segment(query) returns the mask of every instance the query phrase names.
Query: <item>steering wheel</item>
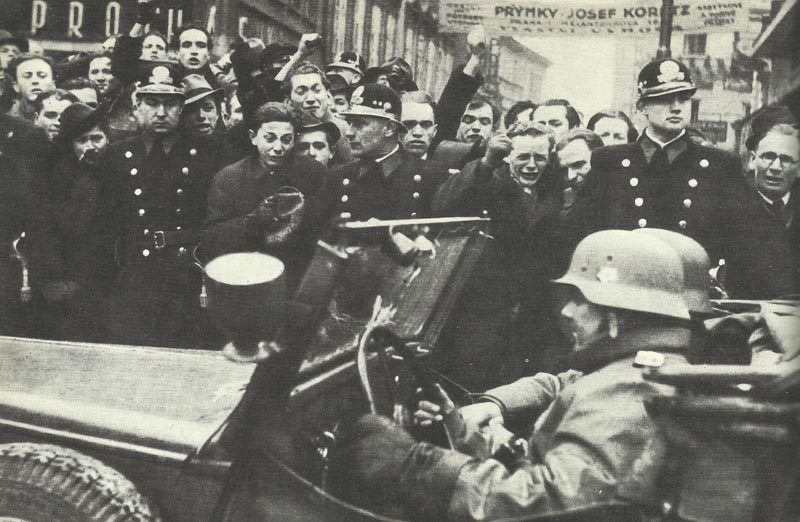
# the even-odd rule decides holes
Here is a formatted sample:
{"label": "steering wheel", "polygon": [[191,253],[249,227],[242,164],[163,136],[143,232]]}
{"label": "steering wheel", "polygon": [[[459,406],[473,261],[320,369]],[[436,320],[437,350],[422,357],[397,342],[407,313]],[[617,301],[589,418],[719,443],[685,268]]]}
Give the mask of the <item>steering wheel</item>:
{"label": "steering wheel", "polygon": [[[440,445],[449,446],[446,434],[441,426],[434,429],[421,430],[413,421],[413,413],[417,407],[416,387],[424,391],[432,389],[434,381],[424,366],[418,361],[414,343],[408,343],[386,325],[377,325],[370,323],[361,335],[357,359],[357,364],[360,381],[371,412],[390,417],[397,423],[421,438]],[[390,360],[398,360],[398,355],[403,365],[398,369],[407,371],[414,386],[403,386],[404,382],[398,382],[394,377],[398,372],[391,369]],[[376,365],[368,363],[368,354],[373,351],[378,352],[381,388],[375,385],[379,382],[373,379]],[[377,399],[376,389],[387,390],[392,407],[388,408]]]}

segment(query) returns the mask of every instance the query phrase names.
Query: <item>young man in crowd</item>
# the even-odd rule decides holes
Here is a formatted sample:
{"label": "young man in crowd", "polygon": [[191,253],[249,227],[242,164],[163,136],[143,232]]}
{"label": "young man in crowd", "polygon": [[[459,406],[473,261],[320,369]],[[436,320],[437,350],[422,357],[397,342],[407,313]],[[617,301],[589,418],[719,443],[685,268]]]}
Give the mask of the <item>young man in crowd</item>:
{"label": "young man in crowd", "polygon": [[182,347],[195,347],[201,342],[202,328],[198,298],[200,290],[200,272],[193,266],[191,251],[198,242],[200,228],[206,216],[208,188],[213,175],[224,162],[213,140],[205,136],[186,136],[177,131],[184,100],[184,94],[176,68],[155,62],[143,70],[137,91],[134,112],[142,130],[139,135],[116,143],[109,148],[101,167],[109,179],[102,198],[100,221],[110,226],[106,248],[114,254],[117,266],[109,307],[109,332],[113,341],[128,344]]}
{"label": "young man in crowd", "polygon": [[577,128],[571,130],[560,139],[556,145],[556,151],[558,163],[564,174],[563,185],[564,209],[569,209],[574,202],[576,193],[580,190],[587,175],[591,168],[591,154],[594,149],[604,146],[601,137],[589,130]]}
{"label": "young man in crowd", "polygon": [[331,122],[322,122],[308,115],[303,115],[297,137],[297,141],[294,148],[294,153],[298,155],[305,155],[317,161],[330,168],[342,165],[338,158],[336,145],[341,138],[341,134],[338,127]]}
{"label": "young man in crowd", "polygon": [[584,235],[594,230],[654,227],[680,232],[698,241],[709,253],[714,263],[724,259],[726,268],[726,284],[731,296],[743,298],[768,298],[792,293],[796,287],[794,279],[794,260],[780,233],[776,231],[759,207],[759,202],[746,183],[737,159],[717,149],[698,145],[687,138],[686,131],[691,115],[691,99],[696,89],[687,66],[672,59],[659,59],[643,67],[638,79],[639,96],[638,107],[647,119],[648,125],[636,143],[596,149],[592,153],[591,170],[567,218],[568,234]]}
{"label": "young man in crowd", "polygon": [[30,54],[23,54],[12,59],[9,65],[9,75],[12,80],[11,84],[15,95],[8,114],[33,122],[36,116],[36,109],[35,102],[37,97],[44,92],[55,89],[52,62],[51,58]]}
{"label": "young man in crowd", "polygon": [[82,103],[92,108],[98,108],[100,97],[100,92],[96,85],[85,78],[78,77],[67,81],[62,86],[63,89],[71,93]]}
{"label": "young man in crowd", "polygon": [[467,106],[461,117],[456,137],[457,141],[473,143],[484,141],[489,139],[499,123],[500,113],[489,100],[479,97],[475,97]]}
{"label": "young man in crowd", "polygon": [[87,76],[89,81],[96,85],[100,92],[101,98],[105,98],[109,95],[114,84],[114,77],[112,73],[111,55],[103,54],[92,59],[89,63]]}
{"label": "young man in crowd", "polygon": [[51,143],[57,141],[61,126],[60,117],[64,110],[72,104],[78,102],[77,97],[67,91],[60,89],[44,92],[37,97],[35,103],[36,110],[34,124],[38,127],[45,131]]}
{"label": "young man in crowd", "polygon": [[[377,499],[401,506],[408,518],[427,520],[490,520],[550,514],[624,500],[653,510],[661,506],[660,480],[666,464],[666,438],[643,407],[649,398],[670,392],[668,387],[645,380],[635,362],[640,351],[655,352],[664,363],[684,363],[691,338],[690,315],[684,300],[684,274],[679,256],[665,241],[619,229],[592,233],[579,243],[566,274],[554,282],[554,291],[559,294],[559,324],[571,341],[570,366],[584,375],[538,375],[521,383],[489,391],[507,407],[505,412],[493,404],[486,405],[495,412],[484,416],[508,425],[527,426],[528,450],[516,458],[511,470],[492,456],[498,445],[476,447],[462,444],[473,431],[454,432],[456,446],[469,453],[443,449],[414,439],[398,425],[383,417],[365,416],[356,425],[351,439],[340,445],[339,458],[344,472],[335,481],[358,502],[369,504]],[[424,411],[433,411],[448,421],[459,413],[441,389],[434,405],[421,404]]]}
{"label": "young man in crowd", "polygon": [[182,78],[182,86],[185,97],[184,106],[181,116],[181,130],[187,134],[210,136],[221,132],[224,127],[220,121],[222,111],[221,106],[225,91],[221,88],[213,89],[204,77],[198,74],[190,74]]}
{"label": "young man in crowd", "polygon": [[[323,213],[323,193],[327,180],[327,171],[323,165],[305,155],[292,154],[300,121],[284,103],[269,102],[261,106],[248,122],[253,151],[248,157],[224,168],[214,176],[208,199],[208,212],[202,235],[202,254],[209,259],[225,253],[244,251],[259,251],[269,253],[284,261],[290,285],[297,282],[305,269],[317,238],[321,232]],[[295,190],[294,195],[285,191],[287,186]]]}
{"label": "young man in crowd", "polygon": [[561,139],[568,131],[578,127],[580,124],[580,116],[574,108],[567,100],[559,99],[550,99],[538,106],[534,111],[532,115],[532,120],[542,125],[549,127],[554,133],[557,141]]}

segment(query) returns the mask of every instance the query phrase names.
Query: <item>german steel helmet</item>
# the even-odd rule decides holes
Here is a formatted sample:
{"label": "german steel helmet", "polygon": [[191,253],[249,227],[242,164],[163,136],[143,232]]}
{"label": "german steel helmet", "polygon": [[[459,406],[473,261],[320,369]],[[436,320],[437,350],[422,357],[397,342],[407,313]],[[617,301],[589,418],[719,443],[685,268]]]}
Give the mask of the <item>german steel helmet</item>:
{"label": "german steel helmet", "polygon": [[569,285],[578,289],[589,302],[597,305],[689,320],[689,312],[683,298],[684,276],[681,261],[677,253],[666,243],[651,236],[620,230],[605,230],[588,235],[577,246],[566,274],[553,282],[559,285]]}
{"label": "german steel helmet", "polygon": [[689,70],[684,64],[673,59],[659,59],[648,63],[639,73],[637,85],[639,98],[652,98],[680,92],[689,92],[694,93],[696,89]]}
{"label": "german steel helmet", "polygon": [[711,280],[709,272],[711,268],[710,258],[704,248],[692,238],[676,232],[662,229],[650,228],[635,229],[634,234],[643,234],[652,236],[668,244],[678,255],[682,263],[684,275],[684,289],[683,296],[687,307],[691,313],[700,314],[710,314],[714,312],[709,299],[709,291]]}

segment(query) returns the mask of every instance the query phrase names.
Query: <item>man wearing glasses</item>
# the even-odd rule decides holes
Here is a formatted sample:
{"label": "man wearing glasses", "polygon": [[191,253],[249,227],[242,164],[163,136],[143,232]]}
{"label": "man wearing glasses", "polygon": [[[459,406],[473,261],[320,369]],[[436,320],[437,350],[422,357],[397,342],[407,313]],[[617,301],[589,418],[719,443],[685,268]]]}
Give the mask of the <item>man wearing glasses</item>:
{"label": "man wearing glasses", "polygon": [[480,263],[481,269],[464,294],[481,297],[466,304],[456,313],[452,344],[447,351],[459,375],[453,377],[471,388],[484,389],[521,376],[555,363],[545,360],[549,355],[530,353],[531,346],[553,346],[556,342],[546,337],[554,332],[540,326],[547,324],[550,311],[547,306],[549,290],[547,281],[557,274],[559,261],[567,256],[561,253],[557,222],[561,207],[559,173],[554,160],[555,138],[551,130],[533,122],[519,122],[506,133],[489,138],[484,158],[467,164],[461,172],[453,175],[440,187],[434,199],[434,212],[446,215],[482,215],[492,218],[489,233],[496,239],[489,244]]}
{"label": "man wearing glasses", "polygon": [[647,119],[647,127],[635,143],[600,148],[593,151],[590,171],[567,217],[567,234],[575,234],[574,241],[594,231],[605,229],[663,228],[684,234],[698,241],[708,252],[714,264],[725,264],[724,284],[732,298],[773,298],[795,291],[794,259],[781,234],[763,211],[759,199],[747,185],[738,160],[720,150],[693,143],[687,136],[686,129],[690,122],[692,97],[696,89],[686,65],[671,59],[654,60],[643,68],[638,77],[639,98],[637,106]]}

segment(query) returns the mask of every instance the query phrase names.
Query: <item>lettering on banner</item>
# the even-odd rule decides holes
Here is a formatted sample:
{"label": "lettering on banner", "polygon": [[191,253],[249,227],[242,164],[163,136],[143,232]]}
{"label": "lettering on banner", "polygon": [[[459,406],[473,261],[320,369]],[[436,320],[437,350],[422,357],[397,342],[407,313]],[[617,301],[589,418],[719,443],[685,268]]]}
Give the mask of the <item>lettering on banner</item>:
{"label": "lettering on banner", "polygon": [[[596,2],[581,4],[581,0],[564,4],[556,4],[549,0],[527,0],[488,2],[481,0],[463,0],[459,2],[449,2],[445,0],[439,3],[441,29],[446,32],[467,32],[476,25],[519,34],[531,33],[557,35],[638,33],[643,34],[658,33],[662,9],[660,0],[646,0],[639,2],[628,0],[608,0],[601,5]],[[742,30],[748,23],[750,1],[731,2],[711,0],[685,0],[672,8],[674,31],[701,31],[705,32]]]}

